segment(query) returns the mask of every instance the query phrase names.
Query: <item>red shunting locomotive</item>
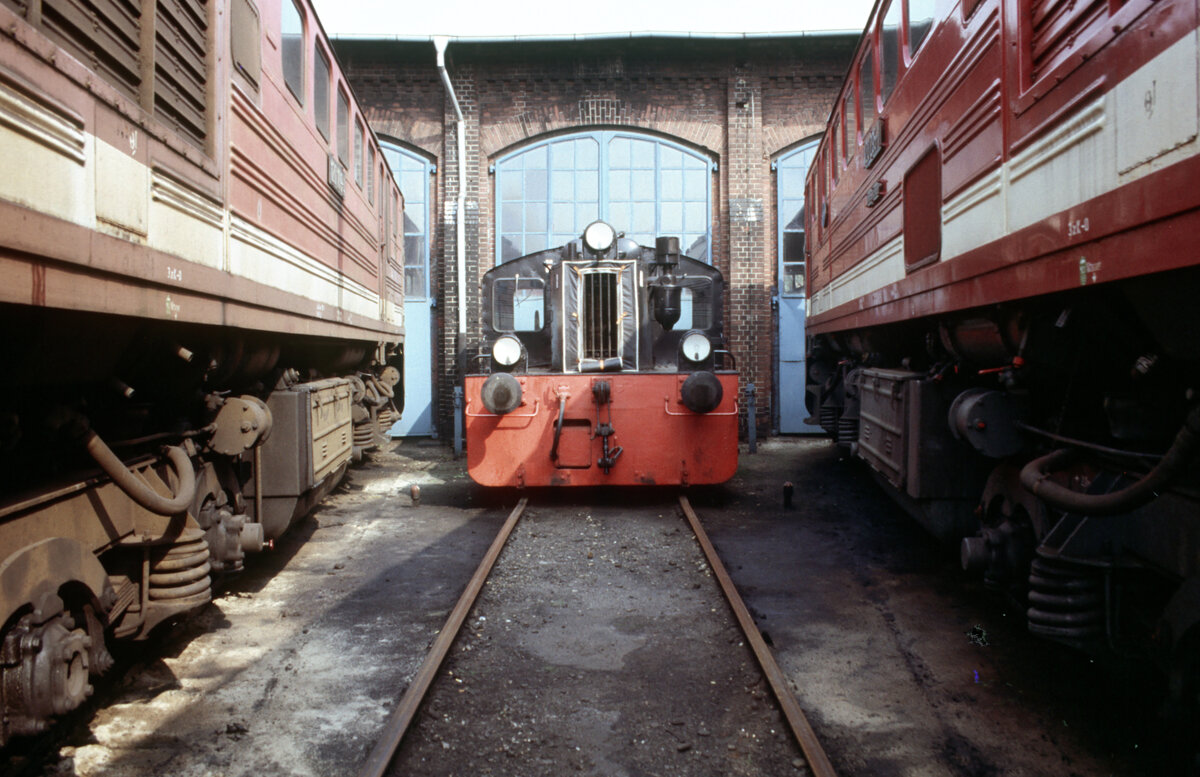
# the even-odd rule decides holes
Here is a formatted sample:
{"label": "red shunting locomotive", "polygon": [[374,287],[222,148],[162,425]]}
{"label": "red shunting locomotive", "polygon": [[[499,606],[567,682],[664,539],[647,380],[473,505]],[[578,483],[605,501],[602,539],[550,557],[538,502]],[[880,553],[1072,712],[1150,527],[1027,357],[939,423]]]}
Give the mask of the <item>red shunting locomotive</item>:
{"label": "red shunting locomotive", "polygon": [[580,239],[504,263],[484,274],[482,290],[483,331],[487,348],[477,361],[488,370],[465,378],[465,422],[469,476],[487,486],[685,485],[721,483],[733,476],[737,466],[737,378],[723,340],[723,277],[717,269],[680,253],[678,238],[660,236],[652,249],[618,235],[610,225],[600,220],[589,225]]}

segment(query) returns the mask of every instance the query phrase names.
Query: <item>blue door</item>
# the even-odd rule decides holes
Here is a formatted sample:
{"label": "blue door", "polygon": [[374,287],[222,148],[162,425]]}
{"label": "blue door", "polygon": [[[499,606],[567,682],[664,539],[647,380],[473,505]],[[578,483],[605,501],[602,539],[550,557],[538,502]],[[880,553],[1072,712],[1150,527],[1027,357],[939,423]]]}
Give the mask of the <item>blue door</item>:
{"label": "blue door", "polygon": [[403,377],[404,407],[400,420],[395,423],[389,433],[393,437],[434,435],[433,354],[432,320],[433,305],[429,290],[429,193],[432,165],[424,158],[391,144],[383,143],[382,150],[404,196],[404,275],[405,293],[404,308],[406,328]]}
{"label": "blue door", "polygon": [[776,162],[778,203],[779,309],[779,376],[778,391],[779,425],[780,433],[822,433],[820,427],[803,423],[809,414],[805,404],[806,382],[806,363],[805,310],[806,306],[804,245],[805,179],[816,148],[816,142],[802,146],[781,158]]}

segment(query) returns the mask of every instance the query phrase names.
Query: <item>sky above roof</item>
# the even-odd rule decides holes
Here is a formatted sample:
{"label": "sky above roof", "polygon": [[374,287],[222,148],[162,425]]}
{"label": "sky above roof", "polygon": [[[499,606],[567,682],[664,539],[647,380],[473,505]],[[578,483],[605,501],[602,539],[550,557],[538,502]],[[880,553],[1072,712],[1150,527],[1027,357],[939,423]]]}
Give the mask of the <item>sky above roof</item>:
{"label": "sky above roof", "polygon": [[468,38],[495,38],[617,34],[654,32],[711,34],[732,33],[787,33],[835,30],[861,32],[874,0],[795,0],[789,3],[731,3],[727,0],[613,0],[593,4],[543,0],[518,0],[514,3],[474,0],[435,0],[416,3],[373,0],[313,0],[326,32],[330,35],[417,38],[439,35]]}

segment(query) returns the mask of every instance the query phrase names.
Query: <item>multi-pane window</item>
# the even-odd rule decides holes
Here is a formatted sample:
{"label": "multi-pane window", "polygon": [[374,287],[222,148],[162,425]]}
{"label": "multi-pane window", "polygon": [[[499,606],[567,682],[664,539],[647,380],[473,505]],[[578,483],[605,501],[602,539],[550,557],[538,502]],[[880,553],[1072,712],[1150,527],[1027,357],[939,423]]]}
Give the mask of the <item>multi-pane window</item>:
{"label": "multi-pane window", "polygon": [[336,113],[337,129],[337,139],[338,157],[344,166],[349,166],[349,98],[345,91],[339,88]]}
{"label": "multi-pane window", "polygon": [[599,192],[599,168],[600,145],[595,137],[560,139],[536,146],[502,161],[498,166],[500,261],[505,261],[555,245],[560,245],[578,237],[586,225],[600,217]]}
{"label": "multi-pane window", "polygon": [[428,294],[429,199],[431,165],[427,160],[404,149],[386,143],[381,146],[381,153],[399,184],[404,200],[403,220],[405,296],[408,300],[427,298]]}
{"label": "multi-pane window", "polygon": [[653,245],[656,236],[678,236],[684,254],[703,261],[710,261],[709,237],[710,229],[709,205],[711,182],[710,162],[700,155],[664,141],[625,135],[618,135],[607,139],[608,185],[607,195],[609,219],[618,230],[624,230],[629,237],[644,245]]}
{"label": "multi-pane window", "polygon": [[302,12],[293,0],[283,0],[281,7],[281,47],[284,78],[289,89],[298,100],[303,104],[304,70],[304,32]]}
{"label": "multi-pane window", "polygon": [[805,295],[805,243],[806,237],[805,180],[813,160],[817,144],[814,142],[801,147],[778,160],[776,165],[778,213],[779,289],[782,295]]}
{"label": "multi-pane window", "polygon": [[330,132],[329,109],[331,73],[331,64],[321,45],[317,43],[314,72],[313,97],[315,123],[322,136],[328,141]]}
{"label": "multi-pane window", "polygon": [[880,33],[880,83],[882,99],[885,105],[889,99],[897,82],[900,63],[900,25],[902,4],[901,0],[892,0],[884,16]]}
{"label": "multi-pane window", "polygon": [[361,121],[356,121],[355,125],[354,146],[354,179],[357,186],[361,189],[363,185],[364,143],[365,131]]}
{"label": "multi-pane window", "polygon": [[710,163],[703,156],[666,141],[625,132],[591,132],[547,141],[506,157],[497,162],[497,261],[501,262],[576,239],[590,221],[601,218],[642,245],[653,245],[656,236],[678,236],[686,255],[709,261]]}
{"label": "multi-pane window", "polygon": [[908,0],[908,31],[910,56],[915,56],[935,23],[935,0]]}

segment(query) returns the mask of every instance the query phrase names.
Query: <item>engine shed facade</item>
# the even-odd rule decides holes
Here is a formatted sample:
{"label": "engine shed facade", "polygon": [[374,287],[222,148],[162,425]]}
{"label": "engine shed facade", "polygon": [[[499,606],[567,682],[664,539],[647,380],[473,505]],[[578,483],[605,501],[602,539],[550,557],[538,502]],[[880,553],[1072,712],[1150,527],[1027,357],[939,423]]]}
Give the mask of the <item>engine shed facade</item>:
{"label": "engine shed facade", "polygon": [[[420,384],[428,372],[430,407],[425,422],[403,432],[450,437],[454,432],[454,394],[480,345],[480,283],[483,273],[505,260],[571,240],[591,220],[603,217],[640,243],[653,245],[656,235],[679,236],[684,252],[713,264],[726,277],[726,336],[740,376],[739,397],[745,417],[745,387],[755,385],[757,435],[793,430],[804,380],[780,369],[789,352],[803,358],[803,330],[789,329],[788,298],[803,307],[803,253],[797,254],[796,225],[804,222],[788,181],[804,179],[795,165],[818,139],[853,50],[855,34],[817,34],[737,38],[646,36],[564,39],[450,40],[442,58],[431,40],[345,38],[335,41],[336,52],[401,182],[406,201],[408,321],[406,394],[420,404]],[[429,316],[428,338],[418,335],[422,316]]]}

